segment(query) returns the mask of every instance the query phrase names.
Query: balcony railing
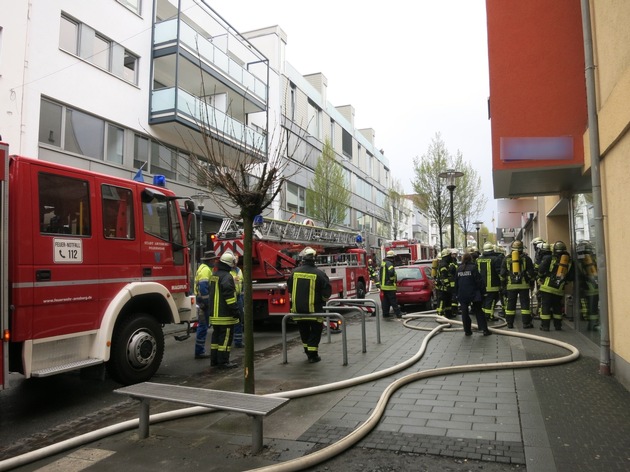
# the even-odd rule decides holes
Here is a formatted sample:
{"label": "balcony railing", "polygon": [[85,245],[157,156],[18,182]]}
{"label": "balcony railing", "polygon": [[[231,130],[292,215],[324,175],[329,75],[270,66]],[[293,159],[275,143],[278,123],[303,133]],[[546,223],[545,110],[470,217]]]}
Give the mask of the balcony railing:
{"label": "balcony railing", "polygon": [[185,91],[174,87],[152,91],[151,118],[176,114],[183,117],[193,124],[201,128],[208,127],[219,135],[236,143],[247,147],[259,152],[266,152],[266,136],[236,120]]}
{"label": "balcony railing", "polygon": [[[193,54],[197,55],[206,63],[213,66],[231,78],[248,91],[265,102],[267,98],[267,84],[243,67],[219,48],[214,45],[211,40],[205,38],[184,22],[179,20],[179,42]],[[171,19],[156,24],[154,32],[154,47],[178,41],[178,19]]]}

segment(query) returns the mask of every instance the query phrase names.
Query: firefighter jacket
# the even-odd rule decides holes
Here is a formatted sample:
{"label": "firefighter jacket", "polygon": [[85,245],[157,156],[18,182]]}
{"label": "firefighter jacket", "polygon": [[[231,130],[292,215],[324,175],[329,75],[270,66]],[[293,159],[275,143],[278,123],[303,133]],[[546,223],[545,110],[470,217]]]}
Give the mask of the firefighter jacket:
{"label": "firefighter jacket", "polygon": [[232,267],[231,271],[230,272],[234,280],[235,286],[235,292],[237,296],[237,297],[243,294],[243,274],[241,269],[237,266],[238,267]]}
{"label": "firefighter jacket", "polygon": [[[535,280],[535,274],[532,260],[527,254],[521,253],[515,262],[510,254],[506,255],[504,259],[501,271],[501,277],[502,281],[506,286],[507,290],[516,290],[529,289],[531,284],[533,284]],[[518,270],[514,270],[516,261],[518,264]]]}
{"label": "firefighter jacket", "polygon": [[205,310],[208,305],[209,283],[210,276],[212,275],[212,270],[206,263],[201,263],[198,268],[196,273],[194,287],[194,291],[197,298],[197,303],[201,309]]}
{"label": "firefighter jacket", "polygon": [[390,259],[386,258],[381,262],[380,275],[380,289],[383,290],[395,291],[397,287],[397,278],[393,262]]}
{"label": "firefighter jacket", "polygon": [[222,262],[219,262],[215,271],[209,276],[209,299],[208,312],[212,325],[233,325],[239,323],[239,312],[234,279],[230,273],[231,267]]}
{"label": "firefighter jacket", "polygon": [[485,285],[480,273],[475,262],[469,262],[458,266],[456,274],[455,289],[459,303],[466,304],[475,301],[481,301],[482,297],[485,293]]}
{"label": "firefighter jacket", "polygon": [[454,258],[450,255],[442,257],[440,261],[438,271],[437,286],[438,290],[445,291],[449,291],[453,292],[455,289],[455,280],[456,276],[457,266],[453,259]]}
{"label": "firefighter jacket", "polygon": [[501,272],[501,257],[495,253],[490,253],[488,254],[484,253],[478,257],[476,261],[478,269],[482,278],[486,292],[500,292],[502,284],[500,274]]}
{"label": "firefighter jacket", "polygon": [[551,254],[544,256],[539,268],[539,278],[541,285],[539,289],[542,292],[548,293],[560,296],[564,295],[564,288],[567,282],[573,279],[573,270],[571,258],[568,252],[563,252],[559,254]]}
{"label": "firefighter jacket", "polygon": [[[330,297],[332,293],[332,289],[328,275],[316,267],[314,261],[305,260],[301,266],[295,268],[292,272],[287,282],[288,289],[291,296],[291,313],[305,314],[314,313],[322,313],[324,305]],[[324,320],[320,317],[307,318],[300,317],[299,320]]]}

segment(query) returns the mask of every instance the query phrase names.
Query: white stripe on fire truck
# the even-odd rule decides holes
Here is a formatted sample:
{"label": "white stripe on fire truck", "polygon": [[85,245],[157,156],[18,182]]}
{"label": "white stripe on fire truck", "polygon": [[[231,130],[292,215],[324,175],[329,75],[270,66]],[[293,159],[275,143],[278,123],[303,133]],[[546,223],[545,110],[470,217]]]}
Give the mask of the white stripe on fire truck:
{"label": "white stripe on fire truck", "polygon": [[99,285],[117,283],[145,282],[171,280],[187,280],[186,276],[164,276],[160,277],[129,278],[113,279],[103,279],[71,280],[54,282],[50,281],[34,282],[24,282],[12,284],[12,288],[50,287],[59,286],[90,285],[94,285],[99,284]]}

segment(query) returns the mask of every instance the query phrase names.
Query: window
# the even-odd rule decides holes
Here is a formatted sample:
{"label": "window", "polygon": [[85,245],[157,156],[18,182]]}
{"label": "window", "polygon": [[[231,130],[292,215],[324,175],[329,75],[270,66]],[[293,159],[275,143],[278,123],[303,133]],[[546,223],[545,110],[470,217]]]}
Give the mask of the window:
{"label": "window", "polygon": [[159,201],[154,199],[150,202],[143,202],[143,224],[145,233],[149,234],[169,242],[169,223],[168,202],[164,201]]}
{"label": "window", "polygon": [[134,163],[133,161],[134,168],[138,169],[142,168],[148,164],[149,158],[149,139],[135,134],[134,139]]}
{"label": "window", "polygon": [[308,105],[308,126],[307,130],[310,135],[316,138],[320,138],[320,110],[314,103],[309,100]]}
{"label": "window", "polygon": [[98,118],[76,110],[66,109],[65,130],[65,139],[63,144],[63,148],[68,151],[99,159],[103,159],[104,142],[104,121]]}
{"label": "window", "polygon": [[[130,83],[137,84],[137,74],[138,56],[127,50],[118,44],[84,24],[62,14],[60,26],[59,48],[117,76]],[[136,4],[139,9],[139,0],[125,2],[125,4]]]}
{"label": "window", "polygon": [[77,55],[78,53],[79,24],[76,22],[66,17],[62,16],[61,19],[60,30],[59,47],[64,50],[72,54]]}
{"label": "window", "polygon": [[128,189],[107,185],[102,185],[101,189],[102,193],[103,234],[106,239],[124,239],[131,240],[135,239],[135,230],[132,192]]}
{"label": "window", "polygon": [[124,130],[114,125],[108,124],[107,129],[107,144],[106,157],[107,161],[122,165],[123,161],[124,137]]}
{"label": "window", "polygon": [[140,15],[141,11],[141,0],[117,0],[119,3],[123,5],[130,10],[139,15]]}
{"label": "window", "polygon": [[287,211],[293,212],[299,214],[305,214],[305,188],[299,186],[291,182],[287,182],[286,191],[286,207]]}
{"label": "window", "polygon": [[58,147],[61,147],[61,134],[62,114],[63,110],[61,106],[42,99],[40,110],[39,142]]}
{"label": "window", "polygon": [[292,83],[290,83],[290,119],[293,123],[295,121],[296,103],[296,85]]}
{"label": "window", "polygon": [[344,129],[342,131],[342,149],[343,155],[349,158],[352,158],[352,137],[350,133]]}
{"label": "window", "polygon": [[[38,191],[40,215],[40,233],[45,234],[57,234],[91,236],[91,225],[88,181],[43,172],[38,175]],[[64,192],[58,191],[62,188]]]}
{"label": "window", "polygon": [[175,180],[176,179],[177,161],[177,152],[173,149],[167,147],[155,141],[151,141],[150,172],[154,174],[160,174],[164,175],[168,178]]}

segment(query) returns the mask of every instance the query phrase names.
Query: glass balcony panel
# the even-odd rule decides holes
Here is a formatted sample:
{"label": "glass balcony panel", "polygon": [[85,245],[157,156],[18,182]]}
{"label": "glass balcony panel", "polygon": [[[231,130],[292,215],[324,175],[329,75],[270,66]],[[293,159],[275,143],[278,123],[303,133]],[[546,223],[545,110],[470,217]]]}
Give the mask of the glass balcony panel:
{"label": "glass balcony panel", "polygon": [[177,19],[172,19],[170,20],[164,21],[156,24],[154,30],[154,44],[157,45],[162,43],[171,42],[177,39]]}

